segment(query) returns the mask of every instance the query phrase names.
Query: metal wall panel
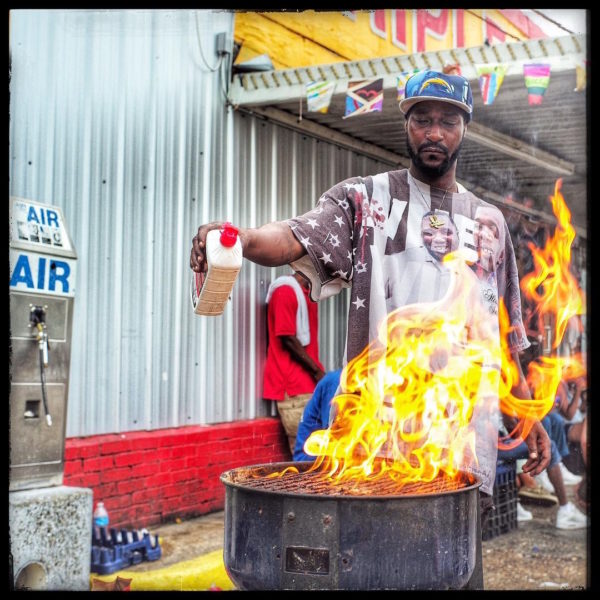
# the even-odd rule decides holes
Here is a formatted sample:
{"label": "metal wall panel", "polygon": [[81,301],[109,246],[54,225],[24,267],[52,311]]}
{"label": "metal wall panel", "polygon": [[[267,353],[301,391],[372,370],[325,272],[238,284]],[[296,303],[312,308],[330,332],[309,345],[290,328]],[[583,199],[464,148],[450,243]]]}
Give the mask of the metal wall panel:
{"label": "metal wall panel", "polygon": [[[289,268],[268,269],[245,261],[229,306],[220,318],[198,317],[192,313],[189,296],[189,250],[198,224],[227,218],[245,227],[298,215],[312,207],[321,192],[343,178],[386,170],[385,165],[225,107],[221,78],[214,49],[216,33],[233,31],[233,14],[219,11],[141,10],[16,10],[10,12],[10,194],[61,206],[78,255],[78,288],[75,296],[67,435],[74,436],[233,421],[272,413],[261,397],[266,325],[265,297],[269,282]],[[322,360],[327,368],[338,367],[345,347],[347,296],[343,294],[320,304],[320,343]]]}

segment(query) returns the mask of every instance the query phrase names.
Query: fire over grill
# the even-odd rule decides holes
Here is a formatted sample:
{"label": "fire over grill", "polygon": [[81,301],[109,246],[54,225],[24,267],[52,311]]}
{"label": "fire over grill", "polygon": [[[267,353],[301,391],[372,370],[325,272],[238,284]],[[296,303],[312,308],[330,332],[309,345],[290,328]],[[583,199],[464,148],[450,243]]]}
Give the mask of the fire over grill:
{"label": "fire over grill", "polygon": [[388,476],[384,475],[376,479],[357,481],[346,481],[335,484],[328,480],[318,471],[306,472],[306,466],[302,465],[297,473],[288,471],[279,476],[269,477],[272,473],[272,469],[265,470],[253,468],[244,470],[243,468],[231,473],[231,483],[241,483],[250,488],[258,490],[293,494],[327,496],[407,496],[437,494],[456,490],[474,483],[473,479],[463,474],[455,481],[441,475],[429,482],[412,482],[404,484],[399,484]]}
{"label": "fire over grill", "polygon": [[[224,558],[227,571],[238,588],[248,590],[281,589],[459,589],[468,583],[475,566],[478,522],[478,489],[480,482],[465,474],[455,482],[441,477],[429,483],[418,483],[401,486],[387,477],[367,482],[333,485],[316,472],[306,473],[310,463],[276,463],[235,469],[222,474],[221,481],[226,485]],[[287,472],[282,476],[268,477],[289,467],[296,467],[300,473]]]}

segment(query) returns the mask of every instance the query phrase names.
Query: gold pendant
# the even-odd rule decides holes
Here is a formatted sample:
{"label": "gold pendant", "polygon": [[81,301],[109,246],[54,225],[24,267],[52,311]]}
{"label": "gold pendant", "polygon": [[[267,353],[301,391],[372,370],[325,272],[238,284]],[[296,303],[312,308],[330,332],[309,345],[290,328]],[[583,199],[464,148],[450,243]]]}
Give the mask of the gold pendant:
{"label": "gold pendant", "polygon": [[441,220],[438,219],[436,215],[433,215],[429,217],[429,222],[431,227],[438,229],[445,225],[445,221]]}

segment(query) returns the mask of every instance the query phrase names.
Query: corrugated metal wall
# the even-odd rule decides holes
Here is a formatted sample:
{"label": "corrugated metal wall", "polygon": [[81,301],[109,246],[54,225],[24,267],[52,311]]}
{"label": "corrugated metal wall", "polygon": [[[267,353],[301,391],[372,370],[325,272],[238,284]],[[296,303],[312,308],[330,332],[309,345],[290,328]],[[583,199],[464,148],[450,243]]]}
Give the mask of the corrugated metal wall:
{"label": "corrugated metal wall", "polygon": [[[67,436],[76,436],[238,420],[271,413],[271,408],[260,399],[265,348],[265,296],[269,282],[287,268],[269,269],[245,262],[227,311],[219,318],[197,317],[192,312],[189,297],[189,250],[198,224],[226,218],[246,227],[289,217],[311,208],[321,192],[343,178],[387,170],[386,165],[225,108],[221,79],[214,50],[216,33],[233,31],[233,14],[219,11],[137,10],[18,10],[10,12],[10,194],[61,206],[79,258],[73,329]],[[346,294],[321,303],[320,353],[327,369],[340,365],[345,340]]]}

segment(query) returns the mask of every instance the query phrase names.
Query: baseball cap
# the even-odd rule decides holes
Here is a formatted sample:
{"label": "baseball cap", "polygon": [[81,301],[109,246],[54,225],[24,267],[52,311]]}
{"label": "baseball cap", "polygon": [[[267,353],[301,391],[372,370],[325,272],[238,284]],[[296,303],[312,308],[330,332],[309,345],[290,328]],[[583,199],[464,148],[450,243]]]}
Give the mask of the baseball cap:
{"label": "baseball cap", "polygon": [[452,75],[430,70],[425,70],[412,75],[405,83],[405,97],[400,101],[399,108],[406,115],[415,104],[422,101],[432,100],[445,102],[455,105],[467,113],[467,121],[470,120],[473,107],[473,102],[471,88],[468,80],[459,75]]}

